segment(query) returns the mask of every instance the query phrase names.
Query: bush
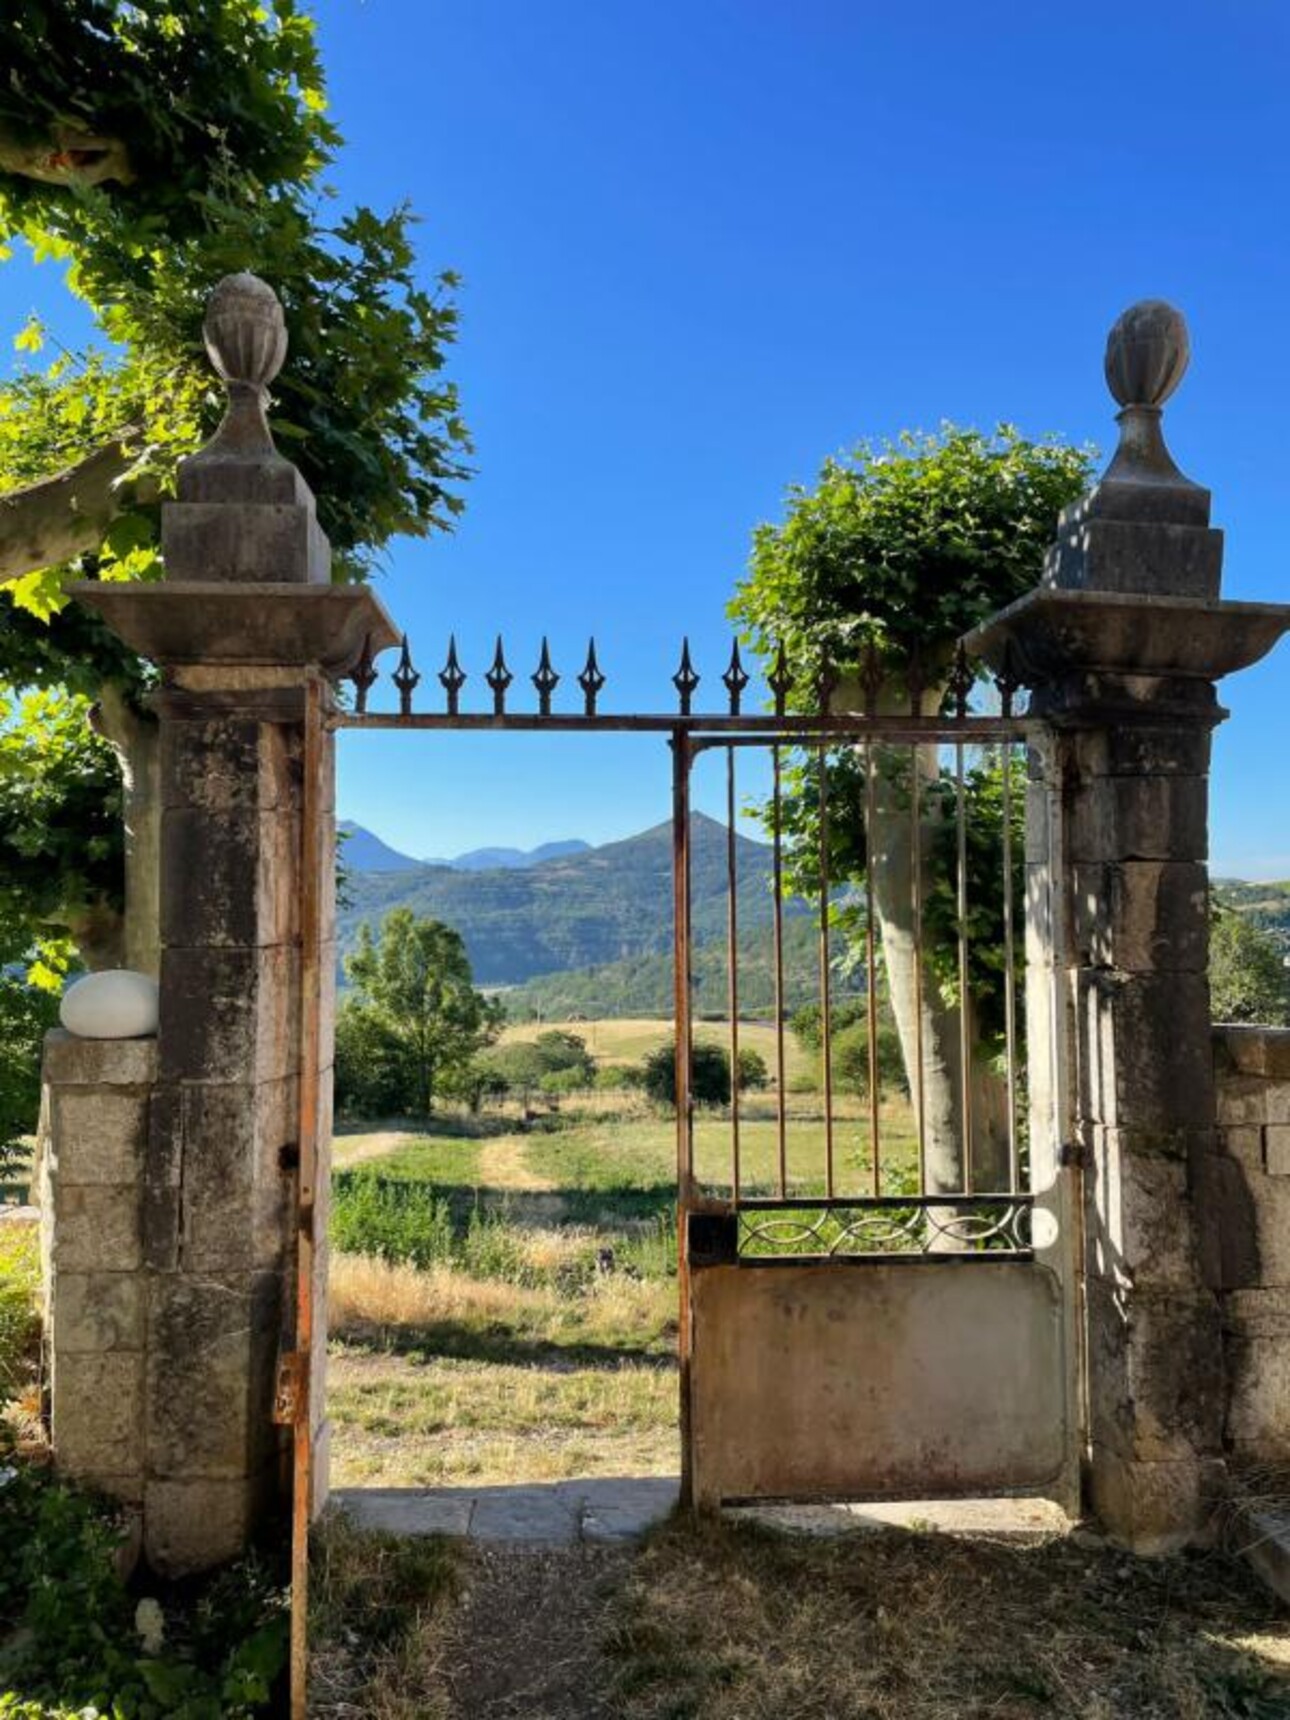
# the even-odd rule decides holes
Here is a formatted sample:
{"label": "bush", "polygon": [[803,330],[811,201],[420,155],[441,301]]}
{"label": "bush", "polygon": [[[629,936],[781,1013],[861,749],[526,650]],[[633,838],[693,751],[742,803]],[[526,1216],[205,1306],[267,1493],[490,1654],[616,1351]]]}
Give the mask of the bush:
{"label": "bush", "polygon": [[[707,1041],[696,1041],[693,1047],[691,1074],[691,1091],[695,1104],[718,1106],[729,1105],[731,1096],[730,1058],[725,1048]],[[669,1040],[647,1056],[641,1067],[641,1082],[647,1095],[655,1104],[675,1108],[675,1040]],[[765,1060],[754,1050],[742,1049],[740,1053],[740,1089],[764,1086],[769,1082]]]}
{"label": "bush", "polygon": [[379,1013],[347,998],[336,1011],[334,1071],[335,1103],[338,1114],[367,1118],[405,1114],[416,1107],[416,1093],[409,1077],[406,1054],[400,1038]]}
{"label": "bush", "polygon": [[[842,1090],[860,1094],[868,1094],[870,1069],[868,1029],[866,1021],[857,1021],[832,1036],[832,1068],[834,1081]],[[877,1061],[880,1091],[884,1091],[905,1086],[905,1068],[899,1037],[894,1028],[879,1024],[877,1038]]]}
{"label": "bush", "polygon": [[455,1234],[450,1206],[430,1184],[381,1176],[369,1171],[342,1171],[333,1176],[331,1238],[337,1250],[376,1256],[392,1263],[410,1263],[424,1270],[439,1264],[452,1264],[455,1258]]}
{"label": "bush", "polygon": [[540,1078],[540,1089],[546,1097],[559,1098],[576,1092],[587,1091],[593,1084],[592,1073],[581,1066],[550,1071]]}
{"label": "bush", "polygon": [[0,1405],[17,1394],[34,1375],[39,1350],[40,1322],[37,1305],[40,1274],[38,1233],[35,1226],[7,1224],[0,1231]]}

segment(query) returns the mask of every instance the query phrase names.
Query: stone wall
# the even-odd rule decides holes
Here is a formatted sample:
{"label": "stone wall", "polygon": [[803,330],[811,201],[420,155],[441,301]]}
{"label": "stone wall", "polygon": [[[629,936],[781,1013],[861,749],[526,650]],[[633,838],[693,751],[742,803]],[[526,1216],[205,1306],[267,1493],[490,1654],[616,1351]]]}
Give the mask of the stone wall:
{"label": "stone wall", "polygon": [[1221,1175],[1214,1210],[1222,1278],[1221,1305],[1227,1407],[1224,1439],[1235,1463],[1258,1464],[1290,1462],[1290,1029],[1222,1025],[1213,1030]]}
{"label": "stone wall", "polygon": [[59,1462],[67,1474],[135,1506],[142,1506],[145,1478],[145,1418],[148,1299],[143,1250],[143,1192],[147,1185],[151,1098],[158,1054],[155,1040],[96,1041],[75,1039],[59,1028],[46,1038],[44,1144],[39,1175],[51,1415],[57,1430]]}

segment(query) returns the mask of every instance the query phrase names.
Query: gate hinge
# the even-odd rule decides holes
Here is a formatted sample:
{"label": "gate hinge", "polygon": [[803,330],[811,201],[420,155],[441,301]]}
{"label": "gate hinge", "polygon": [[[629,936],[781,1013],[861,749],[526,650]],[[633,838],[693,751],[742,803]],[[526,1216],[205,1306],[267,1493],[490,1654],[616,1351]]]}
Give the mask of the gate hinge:
{"label": "gate hinge", "polygon": [[279,1358],[272,1416],[274,1425],[295,1426],[302,1401],[307,1358],[303,1351],[294,1350],[282,1353]]}
{"label": "gate hinge", "polygon": [[1058,1151],[1058,1165],[1062,1168],[1071,1168],[1088,1169],[1090,1161],[1088,1148],[1081,1143],[1068,1141],[1061,1144]]}

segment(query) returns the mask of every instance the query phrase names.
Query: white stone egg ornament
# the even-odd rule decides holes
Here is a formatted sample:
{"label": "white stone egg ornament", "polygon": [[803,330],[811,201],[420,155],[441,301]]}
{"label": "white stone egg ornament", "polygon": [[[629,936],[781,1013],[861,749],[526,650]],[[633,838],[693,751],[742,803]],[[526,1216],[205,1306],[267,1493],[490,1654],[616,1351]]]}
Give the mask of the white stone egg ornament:
{"label": "white stone egg ornament", "polygon": [[125,1039],[156,1035],[158,1020],[158,986],[154,979],[143,973],[121,969],[91,973],[78,980],[67,989],[60,1003],[60,1019],[64,1028],[74,1036],[95,1039]]}

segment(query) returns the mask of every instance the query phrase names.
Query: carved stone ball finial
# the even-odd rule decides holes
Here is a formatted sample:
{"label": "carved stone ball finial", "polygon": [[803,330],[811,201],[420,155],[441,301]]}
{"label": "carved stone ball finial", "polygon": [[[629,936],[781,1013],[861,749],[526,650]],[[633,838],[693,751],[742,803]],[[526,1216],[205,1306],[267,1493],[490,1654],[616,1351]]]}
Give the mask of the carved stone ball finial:
{"label": "carved stone ball finial", "polygon": [[1207,520],[1208,496],[1180,473],[1164,441],[1161,409],[1183,378],[1191,355],[1186,321],[1177,309],[1163,300],[1143,300],[1129,307],[1117,320],[1108,334],[1104,365],[1108,387],[1122,410],[1116,415],[1121,437],[1115,454],[1100,483],[1097,511],[1125,518],[1194,520],[1199,523],[1202,508]]}
{"label": "carved stone ball finial", "polygon": [[287,353],[287,334],[282,306],[272,288],[254,274],[243,272],[224,277],[212,291],[203,325],[204,344],[213,366],[226,383],[229,401],[224,421],[204,453],[218,457],[272,452],[274,447],[265,412],[268,386],[279,373]]}
{"label": "carved stone ball finial", "polygon": [[1190,362],[1190,342],[1186,322],[1181,312],[1164,300],[1143,300],[1129,307],[1117,320],[1108,334],[1104,365],[1107,385],[1121,408],[1141,406],[1159,408],[1175,392]]}

